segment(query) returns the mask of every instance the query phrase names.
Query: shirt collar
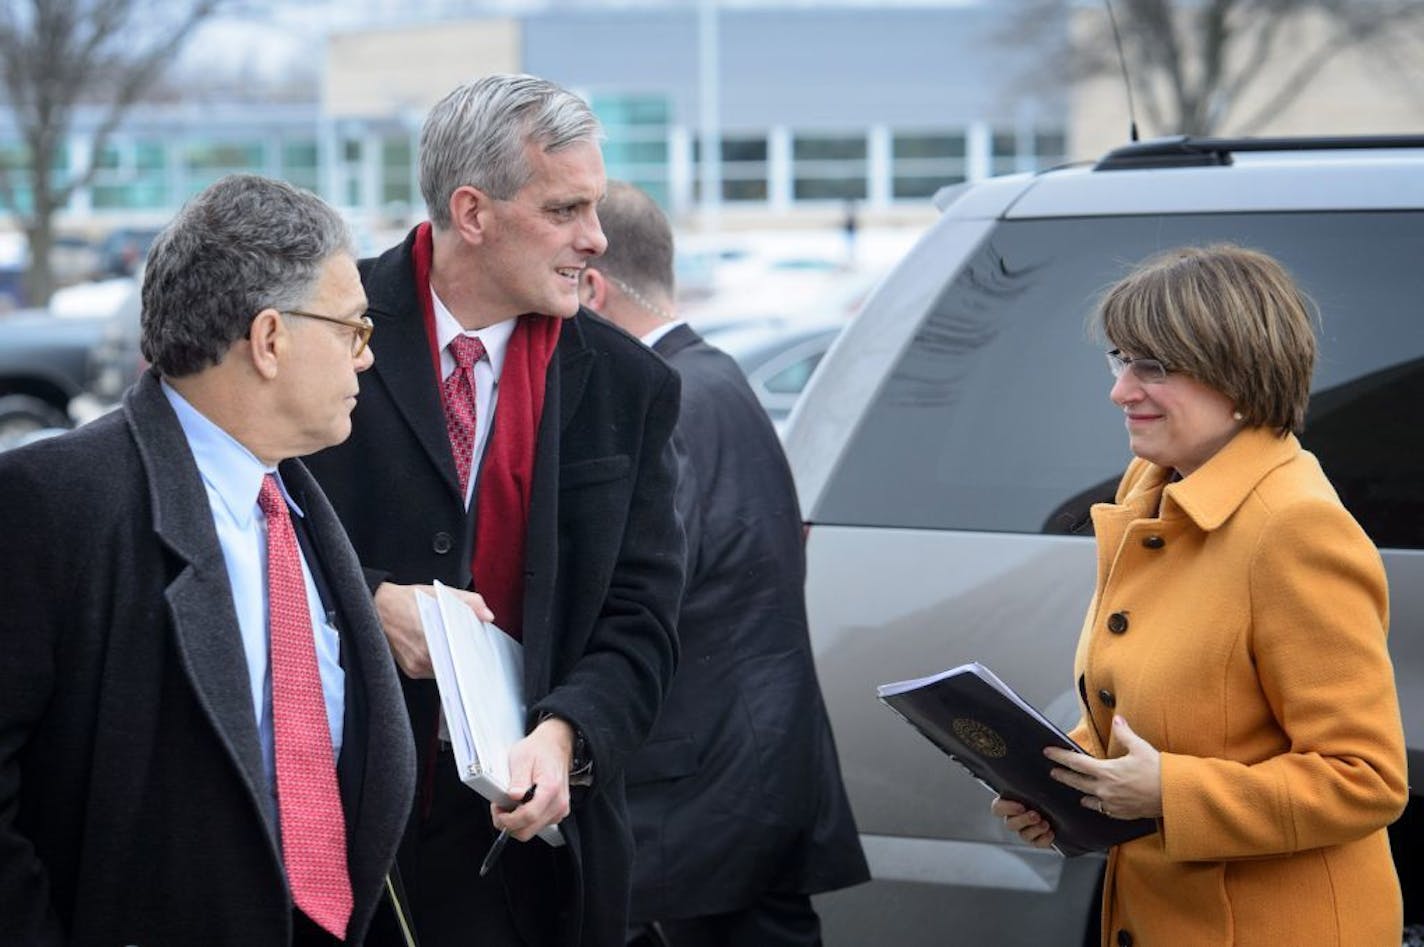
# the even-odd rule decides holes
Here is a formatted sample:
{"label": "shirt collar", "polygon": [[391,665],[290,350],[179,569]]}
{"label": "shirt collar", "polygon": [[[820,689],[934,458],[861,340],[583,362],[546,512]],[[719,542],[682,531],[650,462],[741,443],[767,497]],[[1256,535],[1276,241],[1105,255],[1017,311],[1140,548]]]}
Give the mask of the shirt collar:
{"label": "shirt collar", "polygon": [[663,337],[674,329],[685,324],[685,320],[675,320],[664,323],[641,337],[640,339],[647,347],[651,348]]}
{"label": "shirt collar", "polygon": [[251,527],[263,479],[269,473],[277,474],[277,482],[290,508],[300,517],[304,513],[293,500],[276,469],[266,465],[228,433],[201,413],[165,380],[161,382],[162,390],[173,408],[203,480],[221,499],[233,520],[242,530]]}
{"label": "shirt collar", "polygon": [[431,286],[438,349],[443,353],[454,338],[462,334],[477,338],[484,344],[486,354],[496,380],[500,377],[504,358],[516,324],[517,319],[507,319],[477,330],[464,330]]}

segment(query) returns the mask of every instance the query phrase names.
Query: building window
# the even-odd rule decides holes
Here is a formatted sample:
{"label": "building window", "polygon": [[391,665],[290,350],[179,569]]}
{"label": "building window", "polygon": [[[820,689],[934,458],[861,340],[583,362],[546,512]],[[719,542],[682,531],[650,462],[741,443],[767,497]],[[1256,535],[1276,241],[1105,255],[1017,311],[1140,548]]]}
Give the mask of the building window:
{"label": "building window", "polygon": [[[33,199],[28,171],[31,166],[30,152],[23,144],[16,142],[0,143],[0,167],[10,174],[13,199],[19,212],[27,213],[33,210]],[[60,145],[53,153],[50,164],[52,185],[61,186],[68,180],[69,152],[67,145]],[[0,207],[0,212],[11,210],[7,207]]]}
{"label": "building window", "polygon": [[168,183],[166,149],[162,141],[155,139],[138,139],[112,143],[105,147],[99,156],[96,171],[90,185],[91,203],[95,210],[158,210],[168,206]]}
{"label": "building window", "polygon": [[793,195],[796,200],[832,200],[865,199],[867,192],[867,143],[864,135],[839,136],[796,134],[792,142],[793,172]]}
{"label": "building window", "polygon": [[1025,171],[1038,171],[1064,163],[1066,148],[1066,135],[1060,130],[1039,129],[1027,134],[1021,135],[1011,131],[999,130],[992,134],[991,172],[994,176]]}
{"label": "building window", "polygon": [[[721,137],[721,184],[722,200],[729,202],[766,202],[768,194],[768,144],[766,135],[730,135]],[[692,145],[694,168],[701,164],[701,139],[694,139]],[[701,200],[701,180],[697,177],[693,183],[693,200]]]}
{"label": "building window", "polygon": [[940,187],[963,182],[967,176],[967,138],[963,131],[937,131],[918,133],[896,133],[892,140],[892,197],[898,199],[920,199],[932,196]]}
{"label": "building window", "polygon": [[296,186],[318,193],[320,183],[318,146],[315,139],[289,139],[283,142],[281,150],[281,174],[284,179]]}
{"label": "building window", "polygon": [[383,140],[381,152],[382,183],[381,202],[383,206],[397,205],[404,210],[408,210],[416,200],[416,195],[412,193],[412,176],[414,152],[409,134],[396,137],[388,137]]}
{"label": "building window", "polygon": [[195,140],[188,142],[183,152],[183,159],[186,170],[187,197],[194,196],[225,175],[233,173],[261,173],[265,171],[263,157],[263,144],[258,141],[214,141]]}
{"label": "building window", "polygon": [[609,178],[624,180],[644,190],[663,206],[668,204],[668,144],[670,109],[666,96],[644,95],[593,96],[590,106],[601,122],[606,136],[602,151]]}

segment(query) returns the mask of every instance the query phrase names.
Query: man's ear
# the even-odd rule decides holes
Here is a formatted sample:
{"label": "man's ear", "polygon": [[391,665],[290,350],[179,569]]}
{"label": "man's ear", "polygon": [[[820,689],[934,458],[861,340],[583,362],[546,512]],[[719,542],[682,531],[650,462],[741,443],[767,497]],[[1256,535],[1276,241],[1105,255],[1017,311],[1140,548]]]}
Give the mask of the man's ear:
{"label": "man's ear", "polygon": [[450,198],[449,205],[451,220],[450,229],[459,234],[464,242],[474,245],[482,243],[487,236],[493,199],[481,190],[468,184],[455,189]]}
{"label": "man's ear", "polygon": [[276,377],[279,362],[291,344],[290,332],[286,323],[277,309],[267,308],[258,313],[251,323],[248,338],[248,356],[254,369],[260,376],[269,380]]}
{"label": "man's ear", "polygon": [[581,303],[589,308],[602,313],[604,309],[608,295],[608,282],[601,272],[590,266],[585,266],[579,278],[579,298]]}

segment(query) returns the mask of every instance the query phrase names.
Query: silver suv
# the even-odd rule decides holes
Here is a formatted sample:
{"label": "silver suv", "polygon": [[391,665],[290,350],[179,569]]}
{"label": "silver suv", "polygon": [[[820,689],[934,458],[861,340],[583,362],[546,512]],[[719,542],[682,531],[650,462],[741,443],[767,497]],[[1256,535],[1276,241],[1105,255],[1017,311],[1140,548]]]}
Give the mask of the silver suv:
{"label": "silver suv", "polygon": [[829,944],[1095,945],[1102,857],[1070,859],[1020,845],[989,816],[986,792],[874,699],[874,686],[979,659],[1066,728],[1078,718],[1070,677],[1074,647],[1095,578],[1089,505],[1110,497],[1130,456],[1101,356],[1084,327],[1098,294],[1138,260],[1170,246],[1228,240],[1263,250],[1282,260],[1317,302],[1323,314],[1321,354],[1304,445],[1318,455],[1341,497],[1383,551],[1392,593],[1391,643],[1409,749],[1414,801],[1391,833],[1410,925],[1424,925],[1424,614],[1424,138],[1400,139],[1157,140],[1123,147],[1096,164],[948,188],[935,197],[943,215],[885,281],[825,358],[789,422],[786,441],[808,525],[808,605],[821,680],[874,882],[821,900]]}

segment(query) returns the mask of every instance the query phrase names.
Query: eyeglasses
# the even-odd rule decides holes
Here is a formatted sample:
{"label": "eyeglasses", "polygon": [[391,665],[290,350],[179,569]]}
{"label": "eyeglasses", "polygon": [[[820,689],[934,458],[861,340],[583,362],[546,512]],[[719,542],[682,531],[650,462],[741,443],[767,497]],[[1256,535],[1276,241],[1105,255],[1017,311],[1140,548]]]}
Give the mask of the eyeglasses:
{"label": "eyeglasses", "polygon": [[346,319],[299,310],[291,309],[282,312],[286,315],[294,315],[338,324],[350,329],[355,333],[352,344],[352,358],[359,358],[365,350],[374,331],[374,325],[370,318],[364,315],[354,319]]}
{"label": "eyeglasses", "polygon": [[1159,384],[1164,382],[1173,371],[1157,359],[1144,357],[1132,358],[1123,355],[1120,350],[1115,349],[1105,354],[1114,379],[1120,379],[1125,371],[1131,370],[1137,380],[1144,384]]}

